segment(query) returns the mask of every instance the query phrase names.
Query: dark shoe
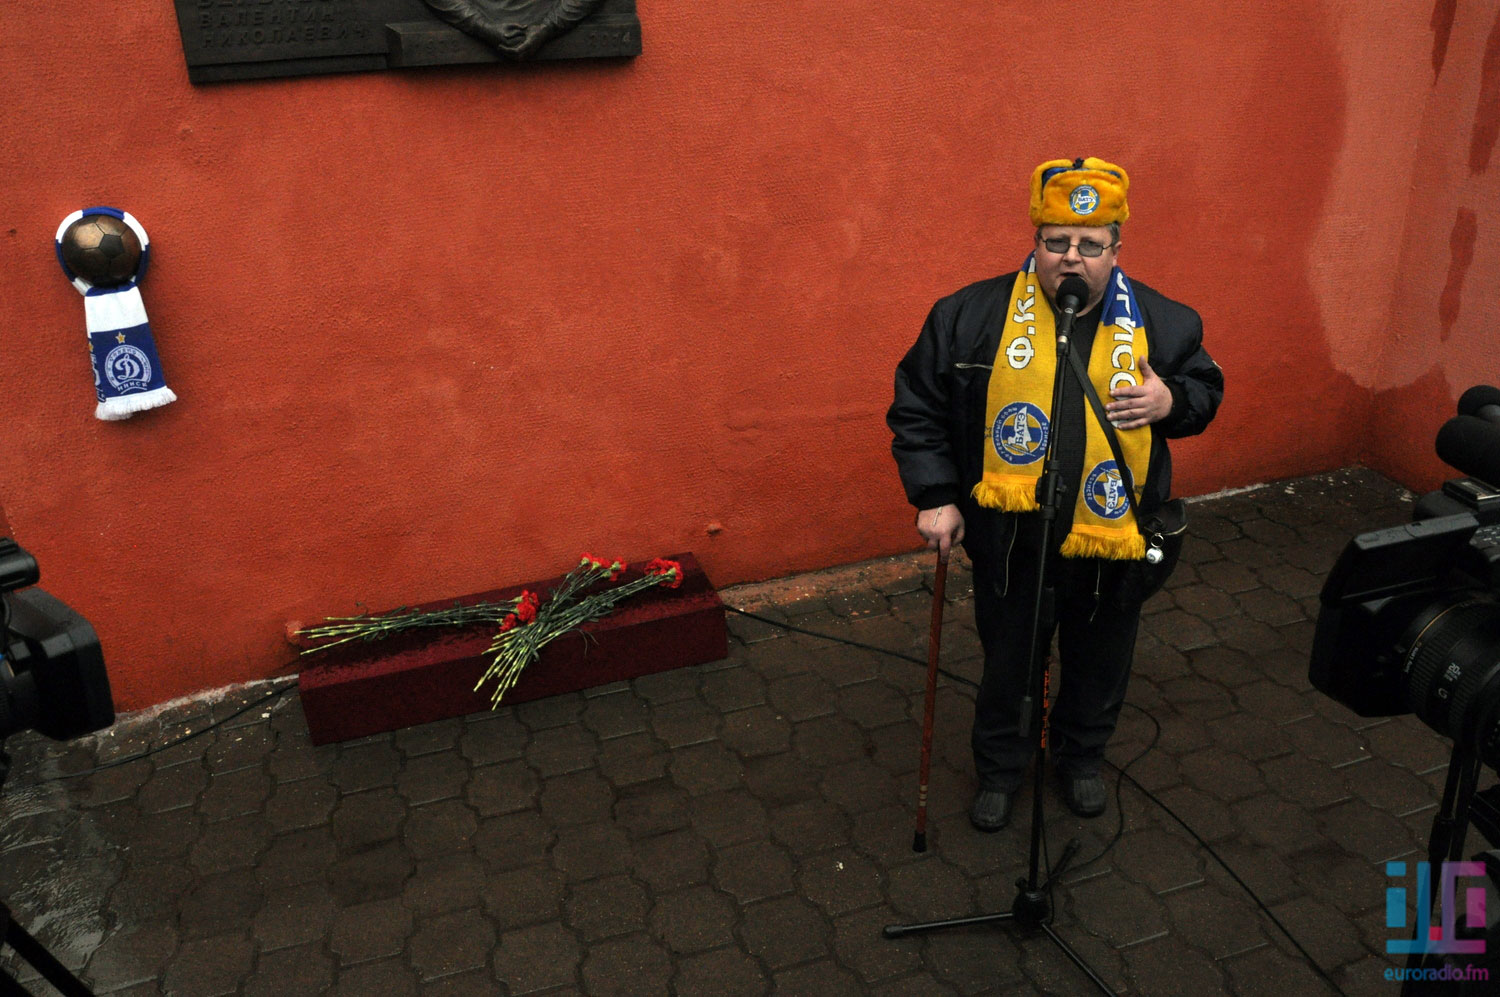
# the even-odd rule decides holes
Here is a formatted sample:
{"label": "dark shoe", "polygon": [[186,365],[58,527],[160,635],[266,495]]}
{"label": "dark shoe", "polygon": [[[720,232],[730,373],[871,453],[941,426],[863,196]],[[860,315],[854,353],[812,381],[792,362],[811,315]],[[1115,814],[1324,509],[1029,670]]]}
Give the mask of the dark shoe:
{"label": "dark shoe", "polygon": [[987,833],[997,832],[1007,825],[1011,814],[1013,793],[981,789],[975,796],[970,813],[971,824],[979,831]]}
{"label": "dark shoe", "polygon": [[1107,803],[1107,792],[1102,779],[1098,774],[1084,775],[1074,775],[1060,772],[1062,795],[1065,804],[1072,813],[1081,818],[1090,818],[1097,817],[1104,813]]}

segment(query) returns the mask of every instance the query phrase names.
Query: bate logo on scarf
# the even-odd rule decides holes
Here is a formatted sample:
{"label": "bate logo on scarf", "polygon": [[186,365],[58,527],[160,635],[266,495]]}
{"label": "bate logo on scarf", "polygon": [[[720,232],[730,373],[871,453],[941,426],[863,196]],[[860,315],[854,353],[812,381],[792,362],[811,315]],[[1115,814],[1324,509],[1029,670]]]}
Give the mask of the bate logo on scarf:
{"label": "bate logo on scarf", "polygon": [[1043,458],[1045,454],[1050,425],[1045,413],[1036,405],[1026,402],[1014,402],[1004,408],[993,422],[992,442],[997,454],[1006,462],[1013,465],[1026,465]]}
{"label": "bate logo on scarf", "polygon": [[[1038,307],[1034,253],[1017,275],[988,388],[987,417],[990,445],[986,447],[983,476],[971,493],[981,506],[1012,512],[1029,512],[1038,509],[1035,492],[1052,425],[1049,407],[1057,357],[1054,319],[1051,307]],[[1152,438],[1149,426],[1117,433],[1128,474],[1116,465],[1107,437],[1090,410],[1085,410],[1085,449],[1082,479],[1070,489],[1076,497],[1072,526],[1060,549],[1063,556],[1138,559],[1145,556],[1145,545],[1126,495],[1127,482],[1145,482]],[[1110,275],[1111,288],[1089,358],[1087,375],[1102,398],[1122,383],[1137,384],[1139,362],[1149,354],[1149,340],[1129,281],[1117,266]]]}
{"label": "bate logo on scarf", "polygon": [[1115,462],[1112,458],[1096,465],[1085,477],[1083,497],[1090,510],[1103,519],[1115,520],[1124,515],[1129,506],[1124,492],[1124,480]]}

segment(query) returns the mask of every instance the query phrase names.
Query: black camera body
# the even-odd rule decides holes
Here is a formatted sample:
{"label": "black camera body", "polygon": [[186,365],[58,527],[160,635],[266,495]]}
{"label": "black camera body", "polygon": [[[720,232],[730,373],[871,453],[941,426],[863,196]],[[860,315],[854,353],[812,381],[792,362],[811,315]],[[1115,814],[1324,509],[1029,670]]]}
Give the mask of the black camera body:
{"label": "black camera body", "polygon": [[[1466,833],[1472,824],[1493,849],[1480,855],[1494,891],[1500,879],[1500,786],[1477,790],[1482,766],[1500,770],[1500,489],[1492,483],[1500,480],[1500,389],[1476,385],[1459,400],[1459,416],[1446,422],[1437,438],[1438,457],[1471,477],[1451,480],[1417,502],[1413,523],[1360,535],[1350,540],[1324,583],[1309,672],[1310,681],[1320,691],[1363,716],[1380,717],[1411,713],[1453,742],[1442,801],[1434,817],[1427,858],[1434,865],[1462,857]],[[1462,939],[1485,939],[1492,959],[1500,950],[1500,923],[1471,922],[1466,912],[1456,930]],[[1442,984],[1444,993],[1489,993],[1488,961],[1482,983]],[[1413,951],[1407,968],[1442,969],[1443,959]],[[1431,992],[1407,977],[1401,991],[1404,997]],[[1475,964],[1452,962],[1467,973]]]}
{"label": "black camera body", "polygon": [[54,740],[69,740],[101,729],[114,723],[113,701],[100,642],[92,626],[67,605],[41,589],[29,588],[40,579],[36,560],[11,539],[0,537],[0,740],[22,730],[34,730]]}
{"label": "black camera body", "polygon": [[[1500,492],[1472,479],[1461,480],[1464,491],[1475,490],[1485,503],[1466,511],[1416,520],[1411,524],[1363,534],[1351,540],[1326,579],[1308,678],[1317,689],[1363,716],[1388,716],[1415,712],[1434,729],[1457,740],[1469,737],[1485,758],[1500,759],[1500,611]],[[1419,502],[1418,512],[1449,509],[1450,491],[1446,489]]]}
{"label": "black camera body", "polygon": [[1449,481],[1417,502],[1412,524],[1359,535],[1349,542],[1324,583],[1308,678],[1317,689],[1365,717],[1413,713],[1454,742],[1455,750],[1500,769],[1500,486],[1500,388],[1476,384],[1459,398],[1458,415],[1444,423],[1435,441],[1438,458],[1470,476]]}
{"label": "black camera body", "polygon": [[[107,727],[114,722],[113,702],[99,639],[88,622],[61,601],[34,586],[41,576],[36,560],[10,538],[0,537],[0,784],[9,773],[9,757],[3,746],[4,738],[23,730],[34,730],[54,740],[68,740]],[[61,994],[88,994],[92,992],[13,918],[11,910],[0,901],[0,945],[9,945],[20,962],[29,964]],[[7,994],[31,992],[22,988],[6,966],[0,966],[0,990]]]}

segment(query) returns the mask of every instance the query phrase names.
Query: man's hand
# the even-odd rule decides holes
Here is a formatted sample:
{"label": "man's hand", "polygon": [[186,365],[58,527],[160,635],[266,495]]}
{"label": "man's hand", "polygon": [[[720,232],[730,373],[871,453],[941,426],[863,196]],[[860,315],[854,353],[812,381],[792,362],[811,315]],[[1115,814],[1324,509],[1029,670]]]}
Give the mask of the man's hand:
{"label": "man's hand", "polygon": [[928,549],[935,549],[939,551],[940,560],[946,563],[949,558],[952,546],[962,541],[964,537],[964,523],[957,505],[949,504],[934,509],[922,510],[917,513],[916,526],[919,532],[927,542]]}
{"label": "man's hand", "polygon": [[1151,424],[1165,418],[1170,413],[1173,401],[1171,391],[1155,373],[1143,357],[1139,363],[1143,379],[1140,385],[1123,385],[1111,392],[1112,402],[1105,405],[1105,410],[1111,422],[1117,430],[1130,430]]}
{"label": "man's hand", "polygon": [[543,24],[506,23],[501,26],[495,44],[503,52],[517,59],[527,59],[552,38]]}

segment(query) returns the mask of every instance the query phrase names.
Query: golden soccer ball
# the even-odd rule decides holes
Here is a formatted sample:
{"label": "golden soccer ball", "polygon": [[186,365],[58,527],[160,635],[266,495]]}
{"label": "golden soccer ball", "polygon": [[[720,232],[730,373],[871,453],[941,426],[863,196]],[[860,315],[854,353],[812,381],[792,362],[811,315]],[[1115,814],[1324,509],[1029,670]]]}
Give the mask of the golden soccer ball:
{"label": "golden soccer ball", "polygon": [[70,269],[82,279],[97,287],[112,287],[125,283],[136,274],[142,255],[142,245],[134,230],[123,221],[110,215],[98,214],[84,216],[67,227],[61,240],[63,260]]}

